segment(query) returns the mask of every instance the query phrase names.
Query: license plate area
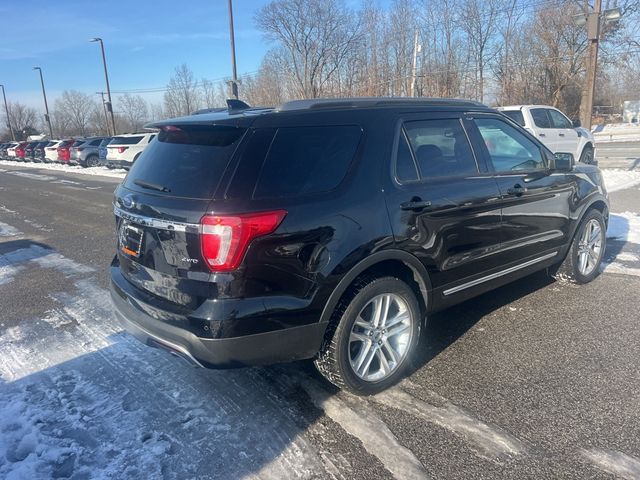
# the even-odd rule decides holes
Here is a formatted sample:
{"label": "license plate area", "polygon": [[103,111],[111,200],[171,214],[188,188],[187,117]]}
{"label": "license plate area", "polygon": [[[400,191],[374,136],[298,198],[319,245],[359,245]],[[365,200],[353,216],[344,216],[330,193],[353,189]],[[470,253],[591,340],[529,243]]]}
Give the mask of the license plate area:
{"label": "license plate area", "polygon": [[135,258],[139,257],[142,247],[143,235],[144,231],[140,228],[132,225],[125,221],[122,221],[118,237],[119,239],[119,248],[124,253]]}

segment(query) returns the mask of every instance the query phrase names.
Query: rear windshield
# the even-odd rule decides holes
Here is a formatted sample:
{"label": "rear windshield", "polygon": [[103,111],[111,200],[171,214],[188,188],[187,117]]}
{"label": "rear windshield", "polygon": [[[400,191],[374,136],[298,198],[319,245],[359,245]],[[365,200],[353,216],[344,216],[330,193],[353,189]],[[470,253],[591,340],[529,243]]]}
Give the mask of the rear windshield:
{"label": "rear windshield", "polygon": [[114,137],[111,143],[115,145],[131,145],[139,143],[142,140],[143,136],[134,136],[130,137]]}
{"label": "rear windshield", "polygon": [[178,127],[165,127],[158,135],[155,141],[151,142],[133,165],[125,181],[125,186],[130,189],[150,193],[161,193],[160,191],[143,187],[135,182],[161,187],[166,195],[195,198],[211,198],[227,165],[246,129],[228,126],[192,125],[182,125]]}
{"label": "rear windshield", "polygon": [[525,123],[522,111],[518,110],[513,110],[509,111],[503,111],[501,112],[519,125],[524,127]]}
{"label": "rear windshield", "polygon": [[77,147],[82,145],[87,142],[84,140],[77,140],[73,143],[72,147]]}

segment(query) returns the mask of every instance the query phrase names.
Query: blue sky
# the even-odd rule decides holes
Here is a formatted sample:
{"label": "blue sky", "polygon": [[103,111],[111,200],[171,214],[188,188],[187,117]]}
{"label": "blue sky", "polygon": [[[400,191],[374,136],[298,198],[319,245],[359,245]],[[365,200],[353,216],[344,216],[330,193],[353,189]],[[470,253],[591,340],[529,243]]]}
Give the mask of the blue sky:
{"label": "blue sky", "polygon": [[[5,85],[8,100],[20,101],[42,110],[42,96],[37,72],[31,69],[35,64],[42,67],[50,105],[64,89],[75,89],[91,94],[105,89],[99,44],[87,41],[93,37],[104,38],[112,92],[159,87],[164,87],[176,66],[184,62],[193,70],[197,78],[219,79],[231,75],[227,0],[101,0],[3,0],[0,4],[0,83]],[[239,74],[257,70],[263,55],[269,47],[254,26],[253,15],[269,0],[234,0],[237,65]],[[152,102],[161,99],[162,92],[143,95]]]}

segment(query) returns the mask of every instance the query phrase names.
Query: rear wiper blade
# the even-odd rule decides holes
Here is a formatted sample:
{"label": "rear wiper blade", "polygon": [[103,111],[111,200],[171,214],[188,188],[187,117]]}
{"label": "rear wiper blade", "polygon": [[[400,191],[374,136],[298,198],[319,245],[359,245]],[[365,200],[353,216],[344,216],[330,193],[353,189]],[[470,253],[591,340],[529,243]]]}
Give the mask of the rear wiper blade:
{"label": "rear wiper blade", "polygon": [[142,180],[134,180],[134,184],[141,186],[141,187],[155,190],[163,192],[169,192],[172,191],[168,188],[161,185],[149,182]]}

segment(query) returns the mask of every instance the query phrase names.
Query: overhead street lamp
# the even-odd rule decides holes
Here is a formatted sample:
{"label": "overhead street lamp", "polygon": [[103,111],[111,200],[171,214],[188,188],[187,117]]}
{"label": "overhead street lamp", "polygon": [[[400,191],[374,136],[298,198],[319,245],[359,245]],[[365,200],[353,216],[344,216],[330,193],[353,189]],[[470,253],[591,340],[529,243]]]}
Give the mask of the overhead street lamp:
{"label": "overhead street lamp", "polygon": [[115,137],[116,133],[116,128],[111,95],[107,67],[106,59],[103,41],[101,38],[97,37],[90,40],[90,42],[98,42],[100,43],[106,83],[107,93],[107,99],[106,106],[110,116],[112,127],[112,132]]}
{"label": "overhead street lamp", "polygon": [[10,117],[5,92],[4,85],[0,84],[0,88],[2,88],[4,103],[7,119],[7,124],[10,131],[11,137],[14,142],[15,140],[15,135],[13,129],[11,125]]}
{"label": "overhead street lamp", "polygon": [[41,83],[44,101],[45,107],[45,120],[48,124],[50,139],[53,139],[53,131],[49,113],[48,105],[47,100],[44,83],[42,71],[41,67],[35,66],[34,65],[33,70],[38,70],[39,72]]}

